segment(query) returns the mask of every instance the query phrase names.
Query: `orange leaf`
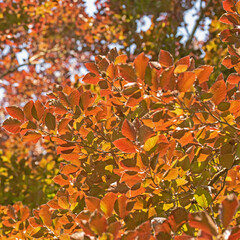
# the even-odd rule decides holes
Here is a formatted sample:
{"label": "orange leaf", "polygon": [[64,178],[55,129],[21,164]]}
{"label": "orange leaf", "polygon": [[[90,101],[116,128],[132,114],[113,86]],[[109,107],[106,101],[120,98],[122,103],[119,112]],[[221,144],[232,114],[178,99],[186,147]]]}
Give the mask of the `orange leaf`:
{"label": "orange leaf", "polygon": [[149,60],[144,54],[145,53],[142,53],[138,55],[134,61],[134,65],[136,70],[136,74],[139,79],[144,80],[145,76],[145,73]]}
{"label": "orange leaf", "polygon": [[227,92],[226,84],[225,84],[224,80],[220,80],[216,82],[215,82],[210,89],[210,92],[213,93],[212,100],[216,105],[217,105],[225,99]]}
{"label": "orange leaf", "polygon": [[213,67],[212,66],[204,65],[194,70],[194,71],[196,74],[198,80],[200,84],[201,84],[209,80],[209,77],[213,71]]}
{"label": "orange leaf", "polygon": [[10,107],[6,107],[6,110],[10,116],[17,119],[18,120],[23,121],[24,119],[24,113],[19,107],[13,106],[8,106]]}
{"label": "orange leaf", "polygon": [[66,196],[62,196],[58,198],[58,205],[63,209],[68,209],[69,208],[69,204],[68,199]]}
{"label": "orange leaf", "polygon": [[116,194],[111,192],[108,193],[102,198],[100,203],[100,207],[103,213],[108,217],[110,217],[112,214],[114,207],[115,201],[117,198]]}
{"label": "orange leaf", "polygon": [[69,181],[67,177],[66,178],[66,175],[64,179],[62,175],[58,175],[54,177],[53,180],[53,181],[61,186],[68,185],[69,183]]}
{"label": "orange leaf", "polygon": [[235,73],[233,73],[229,75],[227,79],[227,81],[228,83],[236,85],[237,84],[240,82],[240,75]]}
{"label": "orange leaf", "polygon": [[96,209],[100,211],[100,199],[99,199],[95,197],[91,197],[89,196],[85,198],[85,202],[88,210],[92,212],[94,212]]}
{"label": "orange leaf", "polygon": [[174,67],[172,67],[174,66],[170,67],[166,69],[161,73],[160,78],[160,87],[164,89],[167,87],[169,87],[170,90],[173,90],[175,86],[175,80],[174,71]]}
{"label": "orange leaf", "polygon": [[196,78],[196,74],[193,72],[183,72],[185,73],[181,73],[178,78],[177,89],[181,92],[187,92],[193,85]]}
{"label": "orange leaf", "polygon": [[128,200],[125,194],[124,194],[122,195],[118,198],[118,204],[119,214],[120,218],[125,218],[125,217],[128,213],[127,209],[126,211],[127,203]]}
{"label": "orange leaf", "polygon": [[[36,117],[38,118],[35,118],[39,121],[42,117],[44,113],[44,107],[42,103],[38,100],[34,103],[34,105],[36,112]],[[33,114],[33,113],[32,111],[32,116]],[[33,110],[33,108],[31,109]]]}
{"label": "orange leaf", "polygon": [[87,73],[82,80],[84,82],[90,84],[94,84],[96,85],[100,80],[99,76],[95,75],[97,74],[91,73]]}
{"label": "orange leaf", "polygon": [[79,91],[76,89],[74,90],[73,90],[69,96],[69,101],[72,107],[77,106],[75,105],[79,105],[80,95]]}
{"label": "orange leaf", "polygon": [[224,10],[228,12],[235,12],[236,10],[235,5],[232,0],[226,0],[222,2]]}
{"label": "orange leaf", "polygon": [[61,170],[61,173],[67,175],[75,172],[79,170],[79,168],[71,164],[66,164],[68,165],[64,165]]}
{"label": "orange leaf", "polygon": [[136,137],[136,132],[134,126],[126,119],[125,119],[122,126],[122,134],[129,139],[133,141],[135,141]]}
{"label": "orange leaf", "polygon": [[41,134],[35,131],[28,131],[23,137],[23,141],[26,142],[30,142],[37,143],[38,141],[42,136]]}
{"label": "orange leaf", "polygon": [[230,194],[223,200],[222,205],[221,218],[223,225],[224,228],[227,228],[236,212],[237,208],[238,208],[239,204],[238,198],[234,194]]}
{"label": "orange leaf", "polygon": [[168,52],[164,50],[160,50],[158,58],[159,62],[162,66],[167,68],[173,65],[173,59],[172,55]]}
{"label": "orange leaf", "polygon": [[10,118],[8,119],[6,119],[3,123],[3,128],[12,133],[16,133],[20,132],[21,128],[20,130],[21,122],[16,119]]}
{"label": "orange leaf", "polygon": [[42,205],[40,211],[39,210],[39,215],[41,218],[44,224],[44,225],[49,226],[53,225],[52,224],[51,213],[49,211],[49,207],[46,205]]}
{"label": "orange leaf", "polygon": [[120,150],[126,153],[133,153],[137,152],[136,147],[133,143],[126,138],[120,138],[122,139],[118,139],[113,142],[114,145]]}
{"label": "orange leaf", "polygon": [[23,109],[24,111],[24,113],[27,119],[31,121],[33,119],[32,112],[32,108],[34,104],[34,102],[32,101],[28,101],[30,102],[26,103]]}
{"label": "orange leaf", "polygon": [[100,212],[96,211],[94,211],[91,216],[89,222],[90,227],[93,232],[98,235],[102,235],[102,233],[106,232],[107,228],[107,223],[106,219]]}

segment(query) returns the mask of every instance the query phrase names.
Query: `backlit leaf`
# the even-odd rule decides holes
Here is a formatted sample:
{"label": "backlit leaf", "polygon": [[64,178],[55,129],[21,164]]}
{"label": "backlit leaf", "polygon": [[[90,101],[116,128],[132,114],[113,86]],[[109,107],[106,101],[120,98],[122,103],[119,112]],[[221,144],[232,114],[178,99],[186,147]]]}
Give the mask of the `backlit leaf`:
{"label": "backlit leaf", "polygon": [[20,132],[20,130],[21,122],[16,119],[10,118],[6,119],[3,123],[3,128],[12,133],[16,133]]}
{"label": "backlit leaf", "polygon": [[35,131],[28,131],[23,137],[23,141],[26,142],[30,142],[37,143],[38,141],[42,136],[41,134]]}
{"label": "backlit leaf", "polygon": [[211,196],[208,191],[200,187],[196,190],[196,191],[194,195],[195,198],[197,202],[201,207],[206,208],[212,203],[212,199]]}
{"label": "backlit leaf", "polygon": [[217,105],[225,99],[227,92],[226,84],[225,84],[224,80],[220,80],[216,82],[215,82],[210,89],[210,92],[213,93],[212,100],[216,105]]}
{"label": "backlit leaf", "polygon": [[118,139],[113,142],[114,145],[120,150],[126,153],[133,153],[137,152],[136,146],[130,141],[126,138],[120,138],[122,139]]}
{"label": "backlit leaf", "polygon": [[145,73],[149,60],[144,54],[145,53],[142,53],[140,54],[136,57],[134,61],[134,65],[136,70],[136,74],[140,79],[144,80],[145,76]]}
{"label": "backlit leaf", "polygon": [[135,141],[136,137],[136,132],[134,126],[126,119],[125,119],[122,126],[122,134],[129,139],[133,141]]}
{"label": "backlit leaf", "polygon": [[168,52],[164,50],[160,50],[158,58],[159,62],[161,65],[162,66],[167,68],[173,65],[173,59],[172,55]]}
{"label": "backlit leaf", "polygon": [[230,194],[223,200],[222,204],[221,213],[221,217],[222,223],[225,229],[226,228],[227,228],[231,222],[238,208],[239,204],[239,202],[237,196],[234,194]]}
{"label": "backlit leaf", "polygon": [[10,116],[18,120],[23,121],[24,119],[24,113],[19,107],[13,106],[8,106],[10,107],[6,107],[6,110]]}
{"label": "backlit leaf", "polygon": [[54,115],[49,112],[46,114],[45,121],[45,123],[48,129],[51,130],[55,130],[56,126],[56,120]]}
{"label": "backlit leaf", "polygon": [[177,89],[181,92],[186,92],[192,87],[194,83],[196,78],[196,74],[193,72],[183,72],[185,73],[181,73],[178,78]]}

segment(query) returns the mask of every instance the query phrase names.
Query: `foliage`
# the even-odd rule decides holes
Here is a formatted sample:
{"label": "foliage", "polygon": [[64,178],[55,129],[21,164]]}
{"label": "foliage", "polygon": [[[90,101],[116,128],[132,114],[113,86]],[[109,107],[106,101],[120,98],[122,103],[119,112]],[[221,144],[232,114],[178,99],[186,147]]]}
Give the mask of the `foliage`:
{"label": "foliage", "polygon": [[[141,53],[132,60],[126,54],[118,54],[116,49],[109,50],[107,56],[97,55],[94,62],[84,64],[89,72],[73,83],[62,75],[63,82],[59,85],[47,73],[54,75],[54,71],[45,71],[50,83],[41,90],[41,84],[35,96],[37,101],[28,99],[24,105],[6,107],[6,112],[11,116],[2,123],[3,128],[12,135],[2,132],[3,140],[1,158],[1,182],[11,185],[17,181],[16,188],[22,186],[19,196],[12,196],[7,188],[3,190],[4,201],[8,201],[8,206],[0,205],[0,231],[2,239],[129,239],[239,239],[240,234],[239,195],[240,120],[239,89],[240,75],[238,47],[239,48],[240,2],[225,0],[222,5],[226,13],[222,15],[219,21],[230,26],[221,30],[220,39],[227,44],[229,54],[223,59],[222,64],[227,70],[212,80],[214,69],[211,65],[201,65],[196,67],[194,58],[189,56],[175,59],[168,51],[161,49],[156,62]],[[41,44],[45,41],[49,50],[40,56],[47,59],[55,44],[63,51],[69,52],[74,45],[69,43],[64,49],[57,41],[69,41],[73,19],[69,14],[66,28],[57,39],[51,38],[54,24],[62,17],[64,1],[48,4],[40,2],[33,2],[33,8],[27,13],[35,17],[34,27],[30,33],[35,34],[33,29],[38,26],[39,21],[46,21],[45,36],[41,35]],[[2,3],[3,15],[14,17],[14,21],[6,22],[2,21],[1,26],[6,31],[15,31],[16,37],[21,39],[21,31],[25,31],[27,20],[22,13],[24,1]],[[16,74],[10,66],[5,78],[11,83],[11,73],[14,77],[21,76],[21,82],[36,76],[36,70]],[[51,66],[57,72],[68,60],[57,55]],[[46,185],[41,202],[30,203],[38,193],[33,193],[42,184]],[[24,201],[23,196],[30,199],[26,202],[30,207],[40,205],[33,212],[16,199]],[[46,20],[37,17],[49,10]],[[40,92],[52,87],[52,90],[45,96]],[[12,88],[8,88],[10,96],[16,95]],[[16,5],[19,15],[10,9]],[[17,98],[9,99],[9,103],[17,103]],[[25,187],[34,185],[31,191],[26,191]],[[79,2],[73,1],[72,8],[76,7]],[[57,194],[53,182],[59,185]],[[19,168],[24,172],[24,176],[20,176]],[[19,97],[22,104],[24,92]],[[96,18],[99,25],[103,18]],[[96,43],[87,38],[90,45]],[[7,36],[3,36],[4,40],[7,45]],[[15,56],[8,63],[13,64]],[[16,23],[21,29],[16,30]],[[93,32],[88,32],[91,39]]]}

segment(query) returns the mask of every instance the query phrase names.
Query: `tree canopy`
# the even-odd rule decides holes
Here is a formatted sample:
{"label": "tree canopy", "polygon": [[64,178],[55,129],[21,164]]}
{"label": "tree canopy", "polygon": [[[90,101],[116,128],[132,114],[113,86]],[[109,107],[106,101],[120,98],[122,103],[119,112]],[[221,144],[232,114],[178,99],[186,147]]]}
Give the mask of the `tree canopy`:
{"label": "tree canopy", "polygon": [[[0,49],[0,85],[3,95],[1,103],[0,158],[0,239],[58,239],[62,240],[81,239],[135,239],[146,240],[219,239],[234,240],[240,239],[240,213],[239,209],[240,179],[239,173],[240,157],[240,96],[239,92],[240,72],[239,38],[240,12],[240,2],[235,0],[167,1],[143,0],[139,1],[117,0],[95,1],[96,10],[93,15],[87,14],[85,2],[80,0],[37,0],[0,1],[0,28],[1,34]],[[185,17],[188,10],[198,6],[197,18],[190,32]],[[198,40],[197,29],[206,28],[209,21],[208,35],[205,41]],[[149,21],[149,29],[141,29],[145,18]]]}

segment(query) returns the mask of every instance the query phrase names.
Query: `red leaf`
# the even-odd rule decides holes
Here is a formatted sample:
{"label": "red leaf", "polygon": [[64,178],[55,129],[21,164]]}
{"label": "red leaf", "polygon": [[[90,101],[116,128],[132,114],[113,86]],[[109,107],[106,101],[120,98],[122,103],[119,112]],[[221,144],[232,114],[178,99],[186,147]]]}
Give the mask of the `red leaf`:
{"label": "red leaf", "polygon": [[177,89],[181,92],[187,92],[193,85],[196,78],[196,74],[193,72],[183,72],[185,73],[181,73],[178,78]]}
{"label": "red leaf", "polygon": [[188,216],[187,212],[184,208],[178,207],[180,208],[177,208],[171,212],[170,216],[168,217],[168,221],[170,225],[172,230],[175,232],[177,232],[182,225],[186,222],[187,222],[188,218]]}
{"label": "red leaf", "polygon": [[141,225],[137,227],[138,239],[141,240],[146,240],[150,239],[151,233],[151,226],[150,221],[148,221],[141,224]]}
{"label": "red leaf", "polygon": [[175,79],[174,72],[174,68],[173,66],[171,67],[166,69],[161,73],[160,78],[160,87],[164,89],[166,88],[172,90],[174,90],[175,86]]}
{"label": "red leaf", "polygon": [[210,89],[210,92],[213,93],[212,100],[216,105],[217,105],[225,99],[227,92],[226,84],[225,84],[224,80],[219,80],[214,83]]}
{"label": "red leaf", "polygon": [[136,147],[133,143],[126,138],[120,138],[122,139],[115,140],[113,143],[118,149],[126,153],[135,153],[137,152]]}
{"label": "red leaf", "polygon": [[221,22],[227,24],[240,25],[240,20],[239,16],[235,13],[226,13],[222,15],[219,20]]}
{"label": "red leaf", "polygon": [[19,107],[13,106],[8,106],[10,107],[6,107],[6,110],[10,116],[17,119],[18,120],[23,121],[24,119],[24,113]]}
{"label": "red leaf", "polygon": [[23,137],[23,141],[26,142],[30,142],[37,143],[38,141],[42,136],[41,134],[35,131],[28,131]]}
{"label": "red leaf", "polygon": [[84,110],[85,110],[94,103],[95,100],[97,96],[95,95],[97,94],[93,94],[89,91],[87,91],[83,93],[81,97],[81,102]]}
{"label": "red leaf", "polygon": [[173,59],[172,55],[168,52],[164,50],[160,50],[158,58],[159,62],[161,65],[162,66],[167,68],[173,65]]}
{"label": "red leaf", "polygon": [[222,2],[224,10],[228,12],[235,12],[236,10],[235,5],[232,0],[226,0]]}
{"label": "red leaf", "polygon": [[84,82],[89,84],[93,84],[96,85],[100,80],[99,76],[95,75],[97,74],[91,73],[87,73],[82,80]]}
{"label": "red leaf", "polygon": [[12,133],[16,133],[20,132],[21,128],[20,130],[21,122],[16,119],[10,118],[8,119],[6,119],[3,123],[3,128]]}
{"label": "red leaf", "polygon": [[218,230],[210,216],[205,212],[197,212],[193,213],[190,213],[188,217],[189,219],[189,224],[191,227],[200,229],[208,234],[212,235],[217,236],[218,232]]}
{"label": "red leaf", "polygon": [[122,134],[129,139],[133,141],[135,141],[136,137],[136,132],[134,126],[126,119],[125,119],[122,126]]}
{"label": "red leaf", "polygon": [[238,227],[233,228],[231,230],[231,234],[228,239],[229,240],[239,240],[240,238],[240,228]]}
{"label": "red leaf", "polygon": [[128,213],[127,209],[126,211],[127,203],[128,200],[125,194],[124,194],[122,195],[118,198],[118,206],[119,214],[120,218],[125,218],[125,217]]}
{"label": "red leaf", "polygon": [[21,216],[21,220],[22,222],[28,219],[30,214],[30,211],[28,207],[24,206],[20,209]]}
{"label": "red leaf", "polygon": [[224,228],[227,228],[235,214],[237,209],[239,205],[238,199],[235,194],[230,194],[224,199],[222,203],[221,218]]}
{"label": "red leaf", "polygon": [[136,70],[136,73],[137,77],[141,79],[142,80],[146,79],[145,78],[145,73],[149,60],[144,54],[145,53],[140,53],[142,54],[138,55],[134,61],[134,65]]}

